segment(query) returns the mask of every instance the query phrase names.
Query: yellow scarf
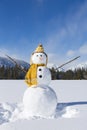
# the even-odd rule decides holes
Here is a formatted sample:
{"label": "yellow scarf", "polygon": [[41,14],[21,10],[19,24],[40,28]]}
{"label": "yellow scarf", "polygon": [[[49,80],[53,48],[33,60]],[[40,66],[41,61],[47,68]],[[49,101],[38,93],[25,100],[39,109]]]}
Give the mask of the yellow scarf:
{"label": "yellow scarf", "polygon": [[31,64],[31,65],[25,77],[25,82],[29,85],[27,86],[37,85],[37,68],[40,66],[47,66],[44,64]]}

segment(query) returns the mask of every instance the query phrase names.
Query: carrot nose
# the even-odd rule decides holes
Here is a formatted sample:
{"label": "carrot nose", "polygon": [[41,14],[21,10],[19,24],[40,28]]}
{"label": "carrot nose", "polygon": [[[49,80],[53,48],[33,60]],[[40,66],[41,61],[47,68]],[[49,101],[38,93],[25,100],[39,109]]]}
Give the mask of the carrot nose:
{"label": "carrot nose", "polygon": [[41,57],[38,59],[43,60],[43,58]]}

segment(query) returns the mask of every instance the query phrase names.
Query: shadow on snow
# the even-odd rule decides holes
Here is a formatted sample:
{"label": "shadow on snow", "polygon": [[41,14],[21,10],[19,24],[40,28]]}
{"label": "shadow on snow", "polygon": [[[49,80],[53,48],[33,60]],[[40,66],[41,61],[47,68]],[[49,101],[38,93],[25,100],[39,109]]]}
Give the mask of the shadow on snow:
{"label": "shadow on snow", "polygon": [[[70,108],[72,111],[72,107],[73,107],[77,105],[81,105],[79,106],[83,105],[87,105],[87,101],[79,101],[77,102],[70,102],[58,103],[57,106],[55,114],[55,118],[62,117],[62,115],[66,113],[67,112],[67,108]],[[73,110],[75,110],[74,108]],[[71,114],[72,114],[72,113],[71,112]]]}
{"label": "shadow on snow", "polygon": [[59,103],[58,102],[57,107],[60,105],[68,106],[79,105],[87,105],[87,101],[80,101],[78,102],[71,102],[63,103]]}

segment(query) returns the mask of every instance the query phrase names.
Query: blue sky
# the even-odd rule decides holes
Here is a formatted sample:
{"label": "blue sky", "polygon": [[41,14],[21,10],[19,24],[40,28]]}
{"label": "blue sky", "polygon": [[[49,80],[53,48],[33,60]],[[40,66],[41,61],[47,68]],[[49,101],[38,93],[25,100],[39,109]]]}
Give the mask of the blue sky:
{"label": "blue sky", "polygon": [[87,61],[87,4],[86,0],[0,0],[0,50],[7,53],[13,57],[28,61],[29,63],[29,59],[31,54],[35,49],[38,45],[38,43],[42,43],[44,47],[45,51],[48,55],[49,59],[49,62],[52,63],[60,64],[76,56],[80,55],[81,57],[79,61],[79,62],[83,62]]}

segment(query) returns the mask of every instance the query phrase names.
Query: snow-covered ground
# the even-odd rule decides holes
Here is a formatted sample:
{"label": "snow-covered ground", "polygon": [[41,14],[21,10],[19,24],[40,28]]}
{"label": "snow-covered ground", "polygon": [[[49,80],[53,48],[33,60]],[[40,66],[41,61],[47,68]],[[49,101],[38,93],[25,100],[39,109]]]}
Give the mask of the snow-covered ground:
{"label": "snow-covered ground", "polygon": [[0,83],[0,130],[36,130],[59,130],[82,130],[87,129],[87,81],[85,80],[63,80],[51,81],[50,87],[55,91],[58,98],[58,102],[56,110],[53,116],[44,118],[42,117],[36,117],[34,116],[26,118],[23,113],[23,106],[22,102],[24,93],[27,88],[27,87],[24,81],[22,80],[1,80]]}

